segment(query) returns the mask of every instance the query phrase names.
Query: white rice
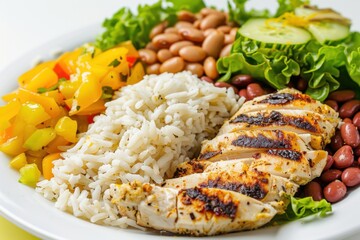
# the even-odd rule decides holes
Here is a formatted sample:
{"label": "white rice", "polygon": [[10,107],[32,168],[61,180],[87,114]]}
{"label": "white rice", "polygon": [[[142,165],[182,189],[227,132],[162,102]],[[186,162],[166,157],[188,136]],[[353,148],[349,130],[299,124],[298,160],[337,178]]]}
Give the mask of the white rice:
{"label": "white rice", "polygon": [[36,190],[50,200],[54,200],[57,208],[95,223],[121,227],[136,226],[135,222],[119,215],[117,209],[110,201],[109,186],[114,183],[124,183],[136,180],[143,182],[161,183],[166,177],[171,177],[178,164],[195,156],[198,152],[202,141],[208,138],[213,138],[224,121],[237,111],[241,104],[233,89],[217,88],[210,84],[199,79],[188,72],[184,72],[176,74],[147,75],[144,80],[135,85],[124,87],[116,95],[116,99],[106,104],[107,108],[105,114],[98,116],[85,134],[81,137],[76,145],[62,154],[65,160],[55,160],[53,169],[54,177],[49,181],[45,180],[39,183]]}

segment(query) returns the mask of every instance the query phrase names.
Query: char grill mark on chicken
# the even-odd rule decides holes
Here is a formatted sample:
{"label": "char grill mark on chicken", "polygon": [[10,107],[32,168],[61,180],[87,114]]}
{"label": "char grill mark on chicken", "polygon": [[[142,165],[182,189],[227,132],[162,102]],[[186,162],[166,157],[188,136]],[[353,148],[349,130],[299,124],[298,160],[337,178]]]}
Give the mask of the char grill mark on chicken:
{"label": "char grill mark on chicken", "polygon": [[259,97],[245,103],[235,115],[223,125],[218,134],[214,139],[203,142],[199,158],[183,163],[178,166],[172,179],[167,179],[160,187],[153,184],[135,182],[111,186],[112,202],[117,205],[120,214],[134,220],[141,226],[183,234],[189,234],[198,236],[224,233],[258,228],[269,222],[278,213],[283,213],[288,203],[288,195],[293,196],[300,186],[319,176],[326,164],[327,152],[322,149],[331,139],[339,122],[338,114],[329,107],[293,89],[285,89],[275,93]]}

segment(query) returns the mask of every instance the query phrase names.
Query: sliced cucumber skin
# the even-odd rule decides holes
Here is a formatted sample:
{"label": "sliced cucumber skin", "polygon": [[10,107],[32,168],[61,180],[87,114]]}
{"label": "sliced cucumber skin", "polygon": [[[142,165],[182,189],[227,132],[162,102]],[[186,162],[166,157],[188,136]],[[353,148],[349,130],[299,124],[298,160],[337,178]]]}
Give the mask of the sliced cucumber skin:
{"label": "sliced cucumber skin", "polygon": [[246,22],[239,30],[239,34],[247,38],[266,43],[291,45],[304,44],[311,40],[312,37],[310,33],[304,29],[287,25],[283,25],[282,23],[274,22],[267,19],[260,18],[256,19],[251,19]]}
{"label": "sliced cucumber skin", "polygon": [[341,40],[347,37],[350,33],[350,28],[347,26],[338,23],[326,22],[323,22],[319,23],[313,23],[309,24],[308,29],[309,32],[313,35],[315,39],[321,43],[323,43],[327,41],[334,41]]}

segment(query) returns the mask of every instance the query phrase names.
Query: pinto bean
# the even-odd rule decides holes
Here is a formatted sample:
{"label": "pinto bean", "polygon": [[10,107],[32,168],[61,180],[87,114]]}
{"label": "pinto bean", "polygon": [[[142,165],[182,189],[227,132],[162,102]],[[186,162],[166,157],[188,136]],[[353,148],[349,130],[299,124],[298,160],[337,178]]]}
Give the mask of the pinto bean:
{"label": "pinto bean", "polygon": [[180,57],[173,57],[164,62],[160,67],[160,73],[168,72],[172,73],[176,73],[181,71],[185,68],[185,64],[184,60]]}
{"label": "pinto bean", "polygon": [[360,184],[360,169],[356,167],[351,167],[346,169],[345,169],[342,174],[341,177],[342,182],[347,186],[350,187],[356,186]]}
{"label": "pinto bean", "polygon": [[210,56],[206,58],[204,62],[204,68],[205,74],[209,77],[213,79],[217,79],[219,75],[219,73],[217,71],[216,64],[216,60],[212,57]]}
{"label": "pinto bean", "polygon": [[148,49],[156,52],[160,49],[159,48],[155,47],[153,43],[151,42],[150,42],[146,45],[145,49]]}
{"label": "pinto bean", "polygon": [[187,70],[191,72],[193,74],[197,75],[199,77],[203,76],[204,72],[204,68],[203,65],[202,65],[198,63],[186,63],[185,70]]}
{"label": "pinto bean", "polygon": [[156,36],[152,39],[152,44],[153,42],[154,46],[160,49],[163,48],[169,48],[171,45],[172,44],[181,40],[182,40],[182,38],[179,34],[173,33],[164,33]]}
{"label": "pinto bean", "polygon": [[331,145],[332,150],[336,151],[341,148],[344,144],[344,142],[341,136],[341,132],[337,130],[335,133],[335,135],[331,138],[331,142],[330,147]]}
{"label": "pinto bean", "polygon": [[204,31],[203,32],[203,33],[206,39],[206,37],[207,37],[212,33],[218,30],[215,30],[217,29],[211,28],[209,29],[208,29]]}
{"label": "pinto bean", "polygon": [[325,199],[330,202],[333,203],[337,202],[344,198],[347,192],[347,188],[346,188],[345,184],[338,180],[334,180],[336,181],[332,182],[325,187],[323,192],[324,194]]}
{"label": "pinto bean", "polygon": [[158,60],[162,63],[169,59],[173,57],[173,54],[167,49],[162,49],[158,51],[157,56]]}
{"label": "pinto bean", "polygon": [[350,118],[354,116],[354,114],[358,112],[360,109],[360,100],[350,100],[345,103],[340,107],[339,114],[341,118],[346,118],[346,117]]}
{"label": "pinto bean", "polygon": [[157,61],[157,57],[155,52],[153,50],[147,49],[140,49],[138,52],[141,59],[141,60],[147,64],[152,64],[156,62]]}
{"label": "pinto bean", "polygon": [[174,26],[175,28],[179,30],[183,28],[188,28],[195,29],[192,23],[185,21],[181,21],[177,22]]}
{"label": "pinto bean", "polygon": [[359,129],[360,129],[360,112],[359,112],[354,115],[356,116],[354,116],[352,121],[355,126]]}
{"label": "pinto bean", "polygon": [[339,109],[338,103],[336,101],[332,100],[325,100],[327,101],[323,102],[332,108],[336,111],[340,110]]}
{"label": "pinto bean", "polygon": [[173,55],[177,55],[179,54],[179,50],[184,47],[187,46],[193,46],[194,44],[192,42],[188,41],[180,41],[178,42],[177,42],[171,45],[169,49],[170,51]]}
{"label": "pinto bean", "polygon": [[229,56],[231,51],[232,45],[233,44],[229,44],[227,45],[222,49],[220,53],[220,57],[222,57]]}
{"label": "pinto bean", "polygon": [[179,55],[185,60],[189,62],[199,62],[205,59],[206,55],[206,53],[201,47],[197,46],[185,46],[179,50]]}
{"label": "pinto bean", "polygon": [[231,83],[238,87],[245,87],[251,83],[253,83],[253,79],[251,75],[245,74],[238,74],[231,78]]}
{"label": "pinto bean", "polygon": [[337,90],[339,91],[335,91],[329,94],[328,99],[333,100],[339,102],[345,102],[354,99],[356,95],[354,91],[350,90]]}
{"label": "pinto bean", "polygon": [[199,29],[200,29],[201,21],[202,20],[196,20],[193,24],[194,28]]}
{"label": "pinto bean", "polygon": [[205,37],[202,31],[198,30],[199,29],[193,28],[184,27],[179,29],[179,34],[186,40],[188,40],[194,42],[200,42],[204,41]]}
{"label": "pinto bean", "polygon": [[255,99],[254,98],[265,94],[265,93],[264,89],[259,85],[261,84],[256,83],[252,83],[247,86],[247,93],[249,100]]}
{"label": "pinto bean", "polygon": [[334,159],[334,163],[335,167],[342,169],[351,166],[354,161],[354,157],[353,152],[351,147],[347,145],[345,145],[336,151],[333,157]]}
{"label": "pinto bean", "polygon": [[323,199],[322,189],[319,183],[317,182],[313,181],[304,186],[304,192],[305,196],[310,196],[316,201],[321,201],[319,200]]}
{"label": "pinto bean", "polygon": [[193,23],[197,18],[196,19],[196,15],[191,12],[184,10],[182,10],[177,13],[178,19],[180,21],[184,21]]}
{"label": "pinto bean", "polygon": [[174,27],[168,27],[170,28],[166,28],[164,31],[164,33],[173,33],[177,34],[178,33],[178,29]]}
{"label": "pinto bean", "polygon": [[228,34],[226,34],[224,38],[224,43],[225,45],[230,44],[232,44],[235,40],[235,36]]}
{"label": "pinto bean", "polygon": [[223,32],[225,34],[231,33],[229,32],[233,29],[229,26],[225,25],[218,27],[217,30]]}
{"label": "pinto bean", "polygon": [[164,23],[161,23],[157,25],[154,27],[153,28],[150,33],[150,39],[153,39],[155,36],[160,34],[163,33],[166,27],[166,23],[162,22]]}
{"label": "pinto bean", "polygon": [[355,126],[351,123],[350,123],[347,122],[342,125],[341,126],[340,130],[341,132],[341,136],[345,143],[349,145],[354,148],[356,148],[360,143],[360,136],[359,132]]}
{"label": "pinto bean", "polygon": [[322,173],[320,178],[322,182],[328,183],[337,180],[335,179],[340,179],[342,173],[343,172],[337,169],[330,169]]}
{"label": "pinto bean", "polygon": [[201,8],[200,14],[205,17],[211,14],[217,14],[221,13],[217,10],[212,8],[203,8],[202,10]]}
{"label": "pinto bean", "polygon": [[201,19],[200,28],[201,30],[205,30],[211,28],[216,28],[221,25],[225,24],[226,20],[226,18],[225,14],[221,13],[213,13],[209,15],[207,15],[202,21]]}
{"label": "pinto bean", "polygon": [[156,64],[148,65],[146,68],[146,73],[149,74],[159,74],[160,72],[160,64],[158,63],[154,63]]}
{"label": "pinto bean", "polygon": [[215,30],[217,31],[212,32],[204,41],[202,45],[202,47],[209,57],[210,56],[211,56],[215,58],[218,58],[223,47],[224,43],[224,35],[222,32]]}

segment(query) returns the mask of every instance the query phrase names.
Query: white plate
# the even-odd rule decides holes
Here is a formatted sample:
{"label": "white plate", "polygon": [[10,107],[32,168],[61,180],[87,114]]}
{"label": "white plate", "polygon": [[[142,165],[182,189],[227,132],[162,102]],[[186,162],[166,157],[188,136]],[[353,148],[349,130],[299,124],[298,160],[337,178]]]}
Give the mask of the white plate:
{"label": "white plate", "polygon": [[[130,229],[119,229],[95,225],[83,220],[76,218],[53,207],[53,203],[44,199],[30,188],[18,183],[18,173],[8,167],[8,158],[4,155],[0,155],[0,213],[8,219],[26,230],[44,239],[80,239],[95,240],[104,239],[108,240],[147,239],[168,239],[170,236],[161,236],[156,233],[146,232]],[[203,239],[237,239],[241,238],[250,239],[302,239],[342,239],[360,232],[360,207],[359,203],[360,195],[360,188],[354,191],[341,202],[333,206],[334,213],[330,216],[312,221],[304,220],[293,222],[280,227],[273,227],[247,232],[237,233]],[[101,30],[99,26],[91,26],[52,41],[30,52],[11,64],[1,73],[0,96],[15,89],[17,85],[16,79],[23,72],[31,67],[32,61],[38,57],[45,59],[53,58],[50,53],[55,49],[71,49],[93,39]],[[331,1],[315,1],[321,6],[327,6],[339,10],[346,16],[353,17],[354,25],[359,29],[360,19],[356,18],[355,10],[360,8],[360,2],[353,2],[347,8],[342,1]],[[264,4],[267,0],[258,0],[250,3],[252,4],[261,2]],[[173,239],[189,239],[186,237],[177,237]]]}

